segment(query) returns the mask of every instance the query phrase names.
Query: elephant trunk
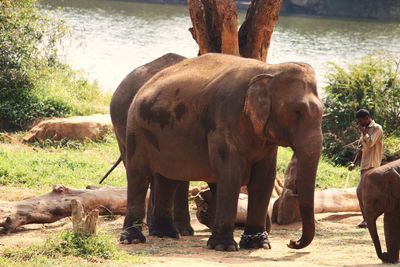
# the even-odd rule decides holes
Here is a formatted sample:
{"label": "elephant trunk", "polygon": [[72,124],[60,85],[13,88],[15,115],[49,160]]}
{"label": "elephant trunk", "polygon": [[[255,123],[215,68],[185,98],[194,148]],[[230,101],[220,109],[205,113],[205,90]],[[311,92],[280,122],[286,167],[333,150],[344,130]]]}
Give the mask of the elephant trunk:
{"label": "elephant trunk", "polygon": [[302,230],[303,230],[301,238],[297,241],[291,240],[287,247],[294,249],[301,249],[308,246],[313,240],[315,233],[314,203],[314,195],[316,175],[320,156],[322,148],[322,137],[316,138],[314,136],[314,140],[307,142],[307,148],[294,148],[295,153],[292,160],[296,162],[295,180],[297,193],[299,202],[300,213],[302,221]]}

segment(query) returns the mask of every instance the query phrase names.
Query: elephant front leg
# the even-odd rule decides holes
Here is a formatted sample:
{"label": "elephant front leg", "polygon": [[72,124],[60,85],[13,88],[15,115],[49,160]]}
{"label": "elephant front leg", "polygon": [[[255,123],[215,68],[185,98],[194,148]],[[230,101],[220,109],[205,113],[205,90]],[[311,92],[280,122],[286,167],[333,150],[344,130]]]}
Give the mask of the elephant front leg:
{"label": "elephant front leg", "polygon": [[234,225],[236,216],[238,199],[242,180],[246,173],[245,168],[245,161],[238,153],[228,149],[228,145],[218,145],[215,153],[211,150],[210,157],[211,164],[217,180],[216,207],[216,214],[212,234],[207,243],[207,248],[221,251],[237,251],[237,244],[233,237]]}
{"label": "elephant front leg", "polygon": [[189,181],[183,181],[179,183],[176,191],[174,201],[174,222],[179,232],[183,236],[190,236],[194,235],[194,231],[190,223],[190,215],[189,210],[188,199]]}
{"label": "elephant front leg", "polygon": [[386,263],[397,263],[399,260],[399,256],[400,234],[400,218],[399,211],[397,210],[393,212],[385,212],[384,219],[384,230],[387,249],[387,253],[383,253],[382,257],[382,261]]}
{"label": "elephant front leg", "polygon": [[255,164],[252,169],[248,186],[247,184],[248,192],[248,207],[247,220],[244,232],[241,237],[240,243],[240,248],[250,249],[257,248],[263,248],[270,249],[271,247],[268,237],[267,227],[270,228],[270,225],[266,225],[267,219],[269,220],[267,213],[269,201],[271,197],[272,192],[276,175],[276,162],[277,148],[273,148],[268,154],[267,158]]}

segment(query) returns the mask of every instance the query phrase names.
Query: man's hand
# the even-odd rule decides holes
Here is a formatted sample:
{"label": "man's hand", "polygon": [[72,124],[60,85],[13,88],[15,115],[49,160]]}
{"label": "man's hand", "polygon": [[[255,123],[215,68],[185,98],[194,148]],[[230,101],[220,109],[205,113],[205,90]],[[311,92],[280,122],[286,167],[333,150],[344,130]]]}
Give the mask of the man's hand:
{"label": "man's hand", "polygon": [[353,171],[356,167],[356,165],[352,162],[348,167],[348,169],[349,171]]}
{"label": "man's hand", "polygon": [[364,127],[360,125],[358,125],[358,130],[364,135],[368,133],[368,128],[366,127]]}

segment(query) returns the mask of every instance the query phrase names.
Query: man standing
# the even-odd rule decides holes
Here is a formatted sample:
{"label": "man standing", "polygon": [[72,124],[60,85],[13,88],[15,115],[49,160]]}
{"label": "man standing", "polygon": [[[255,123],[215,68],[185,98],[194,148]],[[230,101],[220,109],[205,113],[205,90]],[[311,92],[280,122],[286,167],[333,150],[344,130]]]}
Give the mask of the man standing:
{"label": "man standing", "polygon": [[[359,188],[363,182],[363,178],[366,172],[381,165],[382,158],[383,154],[383,131],[381,126],[374,121],[371,117],[369,112],[365,109],[361,109],[356,112],[356,117],[359,130],[361,134],[359,141],[359,150],[354,160],[348,168],[351,172],[355,167],[356,163],[360,162],[361,174],[361,179],[359,185],[357,189],[357,195],[360,200],[361,196]],[[367,225],[364,219],[358,226],[359,227],[364,229]],[[363,212],[362,204],[360,207],[362,212]]]}

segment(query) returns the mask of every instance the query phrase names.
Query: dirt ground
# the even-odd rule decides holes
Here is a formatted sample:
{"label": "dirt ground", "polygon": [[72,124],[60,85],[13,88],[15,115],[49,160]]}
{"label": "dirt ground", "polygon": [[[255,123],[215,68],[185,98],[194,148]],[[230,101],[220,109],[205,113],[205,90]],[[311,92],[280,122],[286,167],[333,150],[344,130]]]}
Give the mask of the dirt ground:
{"label": "dirt ground", "polygon": [[[346,213],[338,214],[323,214],[317,215],[317,231],[315,239],[310,246],[302,250],[297,251],[287,248],[287,244],[290,238],[295,239],[300,238],[301,224],[295,224],[288,226],[282,226],[274,225],[270,238],[272,250],[241,250],[237,252],[218,252],[206,249],[206,243],[210,233],[209,229],[197,221],[193,210],[192,219],[192,224],[195,230],[195,237],[183,237],[177,240],[147,237],[147,244],[129,245],[118,245],[120,249],[125,250],[131,254],[143,256],[146,266],[240,266],[245,264],[252,266],[370,266],[381,265],[380,261],[376,256],[370,237],[366,229],[356,229],[356,225],[362,219],[359,214]],[[66,219],[50,225],[34,225],[26,226],[18,232],[7,235],[0,235],[0,251],[6,247],[18,247],[30,245],[46,238],[50,234],[71,227],[70,219]],[[114,220],[110,221],[101,220],[99,226],[101,232],[111,233],[117,243],[118,238],[124,217],[118,217]],[[242,229],[238,228],[235,232],[235,241],[239,241]],[[382,226],[382,220],[379,220],[380,235],[383,239]]]}

